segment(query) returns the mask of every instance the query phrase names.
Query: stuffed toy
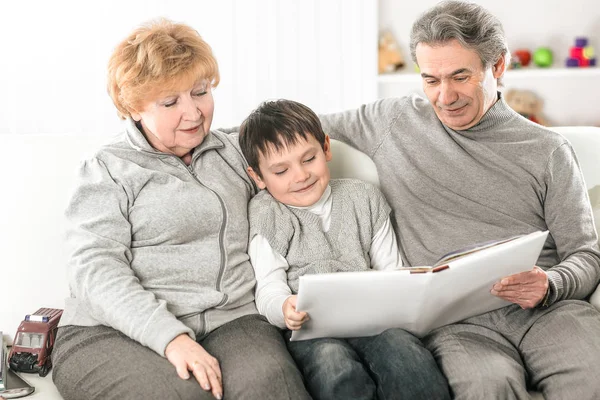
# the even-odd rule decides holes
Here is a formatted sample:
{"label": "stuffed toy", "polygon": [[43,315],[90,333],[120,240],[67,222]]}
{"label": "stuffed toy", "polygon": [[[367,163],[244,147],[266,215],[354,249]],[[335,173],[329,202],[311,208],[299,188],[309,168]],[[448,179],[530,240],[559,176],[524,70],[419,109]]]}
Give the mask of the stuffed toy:
{"label": "stuffed toy", "polygon": [[541,125],[547,126],[548,124],[547,120],[543,117],[542,112],[543,101],[536,95],[533,92],[524,90],[510,89],[503,95],[507,103],[512,109],[520,114],[524,117],[532,121]]}
{"label": "stuffed toy", "polygon": [[404,61],[398,45],[393,36],[390,32],[383,32],[379,38],[378,55],[378,71],[380,74],[385,73],[391,73],[395,72],[404,66]]}

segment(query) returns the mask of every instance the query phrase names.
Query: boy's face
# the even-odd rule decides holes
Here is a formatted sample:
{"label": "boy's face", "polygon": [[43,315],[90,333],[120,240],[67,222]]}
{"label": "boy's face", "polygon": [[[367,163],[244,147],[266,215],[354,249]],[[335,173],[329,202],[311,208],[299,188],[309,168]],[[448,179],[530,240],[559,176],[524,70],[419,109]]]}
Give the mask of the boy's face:
{"label": "boy's face", "polygon": [[304,207],[313,205],[319,200],[326,189],[330,179],[330,172],[326,163],[332,159],[329,137],[325,137],[324,149],[313,136],[308,133],[307,140],[300,138],[297,144],[285,147],[279,152],[273,149],[267,154],[261,154],[259,161],[259,167],[262,178],[248,166],[248,172],[259,188],[268,190],[271,195],[278,201],[287,205],[298,207]]}

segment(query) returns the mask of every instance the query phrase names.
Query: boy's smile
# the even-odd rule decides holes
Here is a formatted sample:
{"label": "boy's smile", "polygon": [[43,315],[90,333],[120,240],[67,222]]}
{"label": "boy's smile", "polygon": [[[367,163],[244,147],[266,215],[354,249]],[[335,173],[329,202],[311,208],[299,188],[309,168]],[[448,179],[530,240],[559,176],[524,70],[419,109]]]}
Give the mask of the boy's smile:
{"label": "boy's smile", "polygon": [[321,197],[327,188],[330,178],[330,173],[326,163],[331,160],[331,155],[329,137],[325,138],[323,149],[315,137],[308,132],[306,140],[299,136],[296,144],[283,147],[281,151],[273,149],[266,154],[260,154],[259,167],[262,177],[257,174],[249,166],[248,171],[260,189],[267,189],[276,200],[287,205],[298,207],[306,207],[315,204]]}

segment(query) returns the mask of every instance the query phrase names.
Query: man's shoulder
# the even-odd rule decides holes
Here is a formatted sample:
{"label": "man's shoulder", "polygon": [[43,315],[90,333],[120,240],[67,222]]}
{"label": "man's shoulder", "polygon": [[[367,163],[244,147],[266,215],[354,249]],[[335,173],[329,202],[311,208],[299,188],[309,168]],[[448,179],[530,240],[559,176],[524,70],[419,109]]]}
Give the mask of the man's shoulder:
{"label": "man's shoulder", "polygon": [[428,100],[417,93],[414,93],[409,95],[401,97],[395,97],[383,98],[374,103],[380,103],[380,105],[387,109],[395,109],[399,111],[406,110],[412,110],[418,113],[424,112],[428,112],[431,110],[431,106]]}
{"label": "man's shoulder", "polygon": [[570,142],[560,133],[554,131],[547,127],[528,121],[524,121],[523,127],[520,131],[524,140],[531,141],[541,150],[545,152],[552,152],[558,148]]}

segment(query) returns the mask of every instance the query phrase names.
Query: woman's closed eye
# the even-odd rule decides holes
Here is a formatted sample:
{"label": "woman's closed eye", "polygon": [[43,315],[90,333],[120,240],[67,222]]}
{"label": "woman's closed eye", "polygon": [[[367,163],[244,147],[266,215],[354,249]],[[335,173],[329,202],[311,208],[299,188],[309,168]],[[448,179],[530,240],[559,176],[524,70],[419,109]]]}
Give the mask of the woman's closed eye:
{"label": "woman's closed eye", "polygon": [[173,106],[177,103],[177,99],[173,99],[175,100],[166,101],[168,102],[163,103],[163,106],[168,108]]}

